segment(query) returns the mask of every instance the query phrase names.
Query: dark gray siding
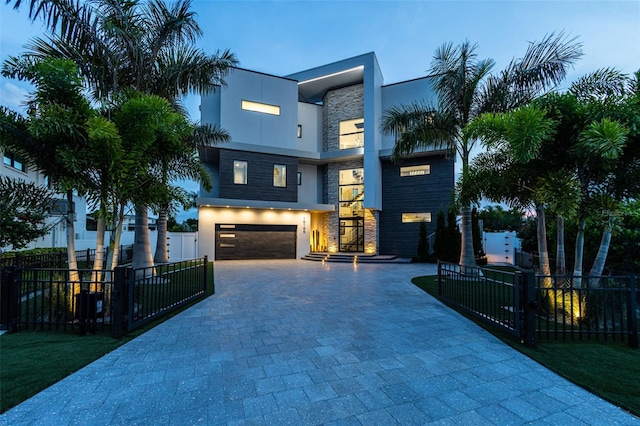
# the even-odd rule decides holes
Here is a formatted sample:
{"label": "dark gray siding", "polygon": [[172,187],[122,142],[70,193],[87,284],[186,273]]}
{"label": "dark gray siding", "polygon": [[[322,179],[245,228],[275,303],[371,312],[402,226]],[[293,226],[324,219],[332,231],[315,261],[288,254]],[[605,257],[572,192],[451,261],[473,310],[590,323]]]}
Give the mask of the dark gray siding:
{"label": "dark gray siding", "polygon": [[[415,213],[430,212],[433,220],[427,224],[427,235],[435,231],[437,214],[440,209],[446,210],[451,202],[454,180],[454,166],[453,159],[448,159],[443,156],[426,156],[417,158],[406,159],[401,164],[394,164],[388,160],[382,161],[382,191],[383,205],[380,213],[379,244],[379,253],[384,254],[393,254],[404,257],[415,257],[418,242],[420,223],[401,223],[402,213]],[[419,176],[400,177],[400,167],[418,165],[429,164],[431,168],[431,174]]]}
{"label": "dark gray siding", "polygon": [[[293,157],[229,150],[220,150],[219,177],[219,198],[291,202],[297,202],[297,194],[298,190],[297,181],[297,159]],[[234,160],[246,161],[248,164],[247,185],[233,184],[233,164]],[[273,164],[287,165],[287,185],[285,188],[273,186]]]}

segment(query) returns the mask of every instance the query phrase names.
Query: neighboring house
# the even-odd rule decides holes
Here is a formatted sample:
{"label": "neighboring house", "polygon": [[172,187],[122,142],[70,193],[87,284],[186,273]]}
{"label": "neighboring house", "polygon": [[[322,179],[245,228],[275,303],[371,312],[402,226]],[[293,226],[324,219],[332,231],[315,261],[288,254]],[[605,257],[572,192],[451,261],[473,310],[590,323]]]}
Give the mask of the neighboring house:
{"label": "neighboring house", "polygon": [[397,165],[390,160],[395,140],[379,131],[383,112],[395,105],[434,100],[429,77],[384,86],[375,53],[363,55],[282,77],[236,68],[225,79],[227,84],[214,93],[202,97],[201,118],[203,123],[218,124],[231,134],[231,142],[201,150],[201,160],[214,179],[211,191],[201,190],[197,202],[199,209],[199,254],[222,259],[298,258],[310,252],[347,252],[397,255],[410,258],[416,254],[420,223],[425,220],[429,234],[435,230],[435,219],[439,210],[447,208],[451,201],[454,178],[454,160],[451,153],[432,150],[416,153]]}
{"label": "neighboring house", "polygon": [[[27,248],[56,247],[67,247],[66,228],[66,224],[63,217],[67,210],[67,202],[66,197],[62,194],[56,194],[55,202],[51,210],[51,215],[47,220],[47,224],[53,225],[49,233],[43,237],[28,244]],[[9,151],[0,152],[3,158],[3,162],[0,166],[0,175],[34,183],[38,185],[47,186],[49,185],[47,177],[41,173],[35,170],[29,169],[26,163]],[[76,238],[79,238],[78,233],[84,229],[86,204],[85,199],[74,195],[74,201],[76,209],[75,225],[76,229]],[[1,249],[10,250],[11,246]]]}

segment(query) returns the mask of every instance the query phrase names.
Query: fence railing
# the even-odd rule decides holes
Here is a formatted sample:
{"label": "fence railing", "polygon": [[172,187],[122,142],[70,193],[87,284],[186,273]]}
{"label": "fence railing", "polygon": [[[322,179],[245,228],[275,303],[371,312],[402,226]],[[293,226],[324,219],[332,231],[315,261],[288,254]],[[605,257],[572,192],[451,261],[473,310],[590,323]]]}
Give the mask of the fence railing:
{"label": "fence railing", "polygon": [[208,259],[204,258],[160,265],[153,268],[133,269],[129,267],[119,267],[112,271],[104,270],[96,271],[85,269],[72,271],[58,268],[43,269],[33,268],[0,268],[0,328],[12,332],[22,330],[74,330],[83,334],[111,327],[111,334],[117,337],[204,294],[208,283],[207,269]]}
{"label": "fence railing", "polygon": [[468,268],[462,273],[458,265],[438,262],[438,292],[439,298],[449,305],[453,305],[477,318],[490,323],[508,333],[522,339],[528,344],[533,345],[533,324],[526,321],[526,316],[531,314],[526,309],[526,299],[532,295],[533,283],[532,274],[513,273],[485,268]]}
{"label": "fence railing", "polygon": [[538,337],[549,339],[610,340],[627,341],[634,347],[638,347],[638,326],[640,294],[637,288],[637,280],[635,276],[625,276],[586,277],[536,276],[536,299],[537,305],[536,330]]}
{"label": "fence railing", "polygon": [[438,263],[438,293],[441,300],[486,322],[490,323],[519,338],[526,344],[534,344],[535,338],[556,339],[586,339],[627,341],[631,347],[638,348],[638,328],[640,297],[635,276],[613,277],[587,277],[537,276],[531,271],[506,271],[487,268],[465,268],[462,273],[457,265]]}
{"label": "fence railing", "polygon": [[152,267],[136,269],[116,267],[115,298],[115,309],[118,313],[118,317],[123,319],[123,323],[114,328],[112,333],[115,337],[119,337],[125,332],[131,330],[151,321],[204,294],[207,288],[207,271],[208,257],[160,265]]}
{"label": "fence railing", "polygon": [[[47,253],[35,254],[22,254],[18,252],[14,255],[8,256],[6,255],[0,258],[0,268],[4,268],[12,266],[19,268],[56,268],[61,269],[66,267],[67,263],[67,254],[66,250],[60,250]],[[77,262],[86,264],[95,260],[96,249],[76,250],[76,258]],[[132,245],[120,245],[118,253],[118,265],[129,263],[132,257]],[[106,261],[108,254],[108,248],[104,248],[104,258]]]}

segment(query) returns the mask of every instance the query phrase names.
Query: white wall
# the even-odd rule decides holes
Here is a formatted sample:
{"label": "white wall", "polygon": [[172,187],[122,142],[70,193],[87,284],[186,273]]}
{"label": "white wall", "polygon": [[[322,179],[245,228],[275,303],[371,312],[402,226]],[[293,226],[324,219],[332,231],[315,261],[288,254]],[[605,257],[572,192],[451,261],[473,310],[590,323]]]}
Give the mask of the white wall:
{"label": "white wall", "polygon": [[[298,117],[298,97],[297,82],[291,80],[250,71],[241,69],[233,69],[226,79],[227,86],[221,89],[220,112],[220,123],[223,128],[228,131],[234,143],[243,143],[289,149],[298,149],[297,131]],[[272,105],[280,106],[280,115],[273,115],[264,113],[242,110],[241,105],[242,99]],[[214,114],[215,108],[202,107],[207,116]],[[212,98],[203,98],[204,101]]]}
{"label": "white wall", "polygon": [[297,149],[304,151],[315,152],[322,152],[322,133],[323,125],[322,116],[323,110],[321,105],[298,102],[298,124],[302,125],[302,137],[298,139],[298,144]]}
{"label": "white wall", "polygon": [[[174,262],[196,258],[198,257],[198,232],[168,232],[168,243],[169,261]],[[96,239],[96,231],[85,231],[85,239],[80,240],[76,240],[76,250],[95,249]],[[134,244],[134,231],[123,231],[121,235],[120,245],[125,246]],[[155,253],[157,241],[157,231],[149,231],[150,238],[151,252]],[[105,246],[107,246],[110,238],[110,232],[105,232]],[[62,247],[66,246],[66,238]]]}
{"label": "white wall", "polygon": [[516,232],[511,231],[509,232],[483,232],[483,242],[485,253],[487,257],[488,263],[500,263],[515,264],[515,249],[519,247],[519,240],[516,236]]}
{"label": "white wall", "polygon": [[[436,100],[434,91],[428,78],[419,78],[421,79],[412,80],[382,87],[382,108],[383,112],[393,107],[404,105],[409,105],[415,102],[423,103],[427,105],[436,105]],[[382,135],[381,149],[393,149],[395,142],[393,135]]]}
{"label": "white wall", "polygon": [[208,255],[211,260],[215,259],[215,223],[238,224],[250,224],[289,225],[297,225],[297,259],[309,253],[310,249],[310,213],[301,211],[246,209],[199,207],[199,234],[198,251],[200,256]]}
{"label": "white wall", "polygon": [[366,55],[363,80],[364,90],[364,135],[365,141],[363,162],[364,166],[364,181],[365,193],[363,203],[364,207],[369,209],[382,210],[382,168],[379,156],[379,152],[381,148],[381,138],[379,129],[382,112],[382,95],[381,88],[383,84],[383,78],[376,59],[375,55]]}
{"label": "white wall", "polygon": [[298,171],[302,173],[302,184],[298,186],[298,203],[307,204],[318,204],[321,194],[318,194],[318,177],[317,166],[302,164],[298,164]]}

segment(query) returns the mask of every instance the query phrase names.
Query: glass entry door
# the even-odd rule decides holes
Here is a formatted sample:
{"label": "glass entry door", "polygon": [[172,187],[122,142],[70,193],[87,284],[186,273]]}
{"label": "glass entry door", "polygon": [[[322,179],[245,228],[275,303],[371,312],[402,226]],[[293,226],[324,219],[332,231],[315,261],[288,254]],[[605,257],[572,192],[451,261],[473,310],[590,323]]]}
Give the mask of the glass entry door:
{"label": "glass entry door", "polygon": [[342,252],[364,252],[364,218],[350,219],[342,219],[341,217],[339,226],[340,238],[340,245],[339,250]]}

